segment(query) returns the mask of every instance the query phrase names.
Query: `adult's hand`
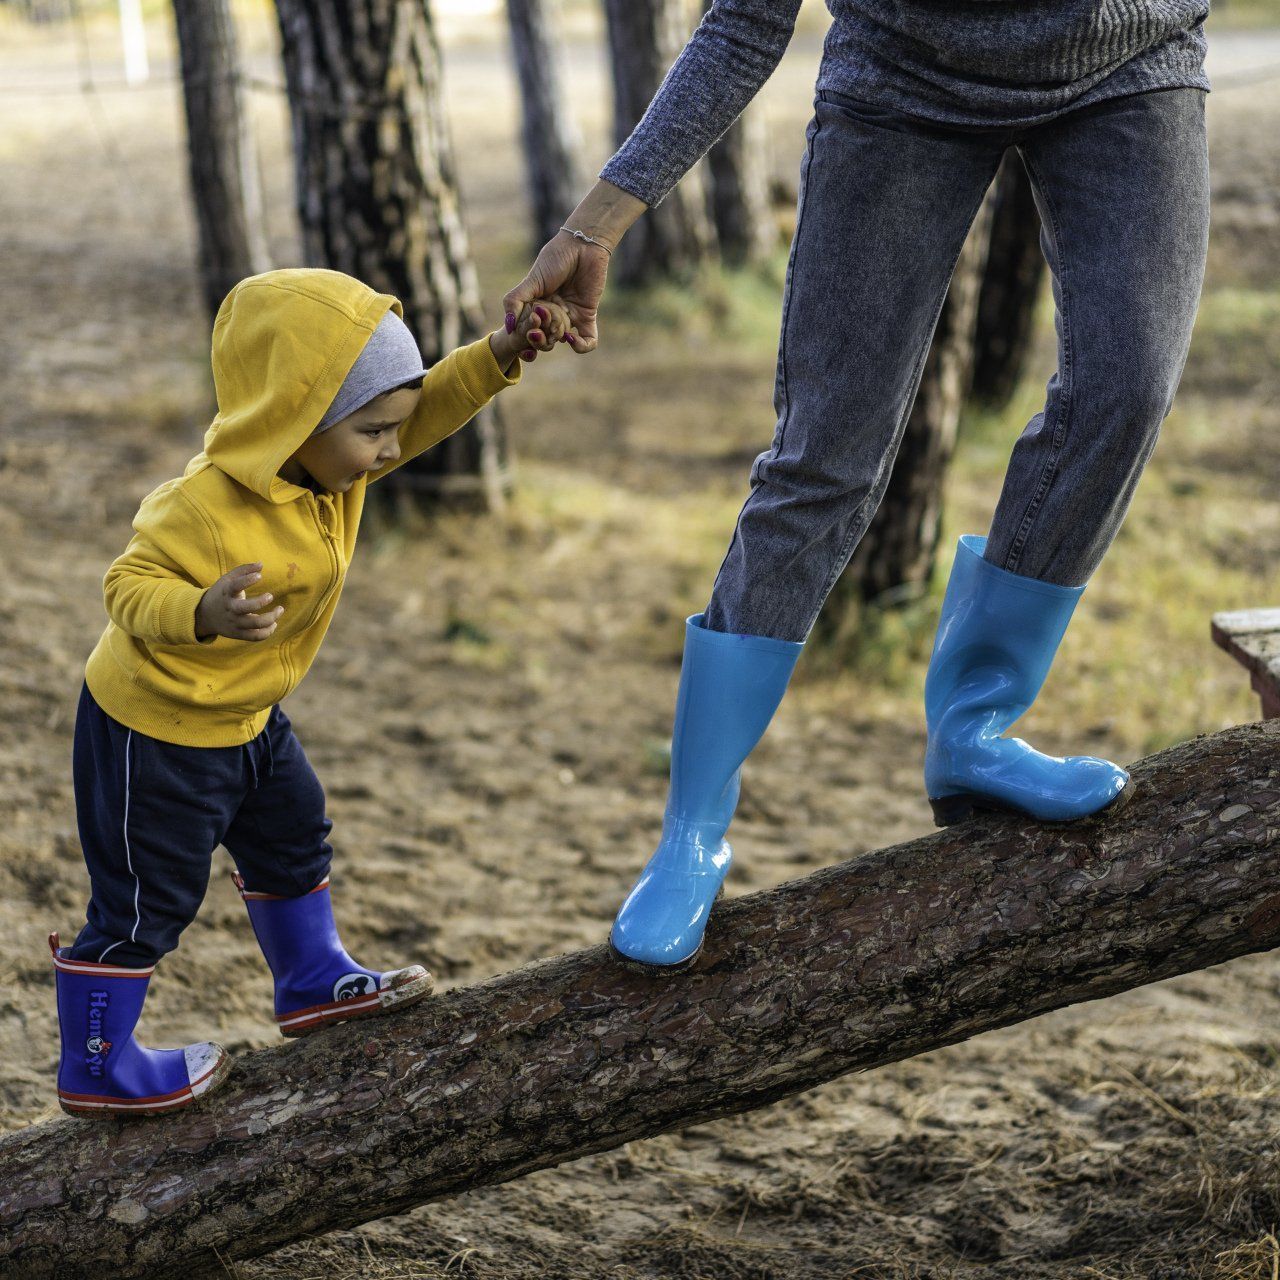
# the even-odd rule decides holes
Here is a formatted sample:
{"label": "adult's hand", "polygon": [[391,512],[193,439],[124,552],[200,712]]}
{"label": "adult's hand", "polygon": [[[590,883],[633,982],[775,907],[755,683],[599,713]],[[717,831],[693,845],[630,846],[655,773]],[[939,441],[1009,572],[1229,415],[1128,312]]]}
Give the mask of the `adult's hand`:
{"label": "adult's hand", "polygon": [[552,298],[567,309],[572,327],[565,337],[575,351],[586,354],[598,345],[597,309],[605,286],[609,257],[609,250],[560,232],[544,245],[526,277],[503,298],[506,315],[519,322],[524,308],[538,299]]}
{"label": "adult's hand", "polygon": [[568,311],[572,327],[566,338],[575,351],[586,354],[598,346],[597,308],[604,290],[610,255],[631,225],[648,207],[642,200],[600,178],[566,220],[565,226],[591,237],[597,244],[574,236],[570,231],[560,231],[543,246],[525,279],[503,297],[508,327],[520,320],[523,308],[542,297],[561,303]]}

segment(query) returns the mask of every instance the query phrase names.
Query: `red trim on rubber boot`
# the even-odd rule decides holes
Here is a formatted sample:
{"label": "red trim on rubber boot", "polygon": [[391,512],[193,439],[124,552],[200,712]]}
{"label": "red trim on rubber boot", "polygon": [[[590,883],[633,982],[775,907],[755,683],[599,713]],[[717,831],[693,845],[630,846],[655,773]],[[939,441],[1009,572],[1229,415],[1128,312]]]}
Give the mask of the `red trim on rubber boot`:
{"label": "red trim on rubber boot", "polygon": [[382,1008],[379,992],[358,999],[333,1001],[286,1013],[275,1015],[283,1035],[296,1036],[318,1028],[327,1022],[340,1021],[357,1018]]}
{"label": "red trim on rubber boot", "polygon": [[96,962],[64,958],[61,953],[58,931],[54,931],[47,936],[55,967],[62,971],[100,977],[141,978],[150,977],[154,971],[154,965],[143,968],[130,968]]}
{"label": "red trim on rubber boot", "polygon": [[430,972],[419,964],[392,972],[396,975],[388,986],[380,986],[374,993],[354,999],[332,1001],[275,1015],[283,1035],[289,1037],[305,1036],[327,1024],[397,1012],[434,994],[434,980]]}
{"label": "red trim on rubber boot", "polygon": [[127,1099],[78,1094],[58,1090],[58,1099],[63,1110],[72,1114],[100,1114],[104,1112],[127,1114],[149,1114],[162,1113],[186,1106],[197,1101],[211,1090],[216,1081],[212,1081],[198,1094],[195,1089],[213,1076],[219,1077],[229,1069],[230,1059],[225,1053],[201,1075],[179,1090],[164,1095]]}
{"label": "red trim on rubber boot", "polygon": [[[238,873],[233,873],[233,879],[240,895],[245,900],[293,900],[283,895],[277,895],[261,892],[246,890],[243,879]],[[293,895],[297,897],[305,897],[329,887],[330,879],[327,875],[323,880],[312,889],[301,895]]]}

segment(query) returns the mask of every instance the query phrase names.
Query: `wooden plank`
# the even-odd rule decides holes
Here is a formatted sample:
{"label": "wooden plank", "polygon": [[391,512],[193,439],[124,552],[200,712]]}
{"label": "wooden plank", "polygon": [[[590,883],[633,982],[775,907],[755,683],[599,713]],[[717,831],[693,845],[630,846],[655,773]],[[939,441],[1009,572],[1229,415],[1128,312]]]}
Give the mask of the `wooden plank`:
{"label": "wooden plank", "polygon": [[1220,612],[1213,615],[1213,624],[1215,632],[1220,631],[1229,636],[1247,635],[1262,632],[1280,632],[1280,608]]}
{"label": "wooden plank", "polygon": [[1280,609],[1257,609],[1213,614],[1211,631],[1214,641],[1250,672],[1252,686],[1260,695],[1264,720],[1280,716]]}

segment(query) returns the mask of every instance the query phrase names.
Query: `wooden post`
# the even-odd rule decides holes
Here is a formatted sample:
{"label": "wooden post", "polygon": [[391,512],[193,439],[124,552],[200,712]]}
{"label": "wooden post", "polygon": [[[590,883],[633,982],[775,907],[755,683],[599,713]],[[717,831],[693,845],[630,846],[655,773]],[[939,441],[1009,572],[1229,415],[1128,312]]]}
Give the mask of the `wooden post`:
{"label": "wooden post", "polygon": [[172,0],[181,59],[191,187],[197,225],[201,287],[211,325],[226,294],[241,278],[267,270],[270,266],[259,170],[241,77],[240,61],[230,0]]}
{"label": "wooden post", "polygon": [[149,66],[146,42],[146,31],[140,0],[119,0],[119,8],[124,58],[124,73],[126,82],[130,84],[144,83],[149,77]]}

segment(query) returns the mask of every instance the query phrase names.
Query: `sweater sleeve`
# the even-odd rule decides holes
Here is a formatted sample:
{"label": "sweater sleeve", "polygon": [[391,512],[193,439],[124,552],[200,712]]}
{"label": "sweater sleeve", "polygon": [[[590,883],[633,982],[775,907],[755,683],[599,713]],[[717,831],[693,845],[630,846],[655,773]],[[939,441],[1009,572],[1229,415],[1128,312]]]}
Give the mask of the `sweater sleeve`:
{"label": "sweater sleeve", "polygon": [[399,460],[369,474],[369,483],[380,479],[457,431],[503,389],[521,381],[521,363],[517,361],[510,376],[499,367],[486,337],[456,350],[435,364],[425,375],[417,408],[401,428],[399,435],[401,454]]}
{"label": "sweater sleeve", "polygon": [[195,611],[207,587],[220,577],[216,533],[201,511],[178,487],[181,482],[169,482],[145,498],[133,523],[134,535],[124,552],[111,564],[104,578],[104,599],[108,615],[121,630],[145,642],[175,645],[199,643],[195,628]]}
{"label": "sweater sleeve", "polygon": [[653,206],[657,206],[681,177],[700,159],[734,122],[775,69],[790,41],[801,0],[716,0],[669,71],[645,113],[624,144],[607,163],[599,176]]}

